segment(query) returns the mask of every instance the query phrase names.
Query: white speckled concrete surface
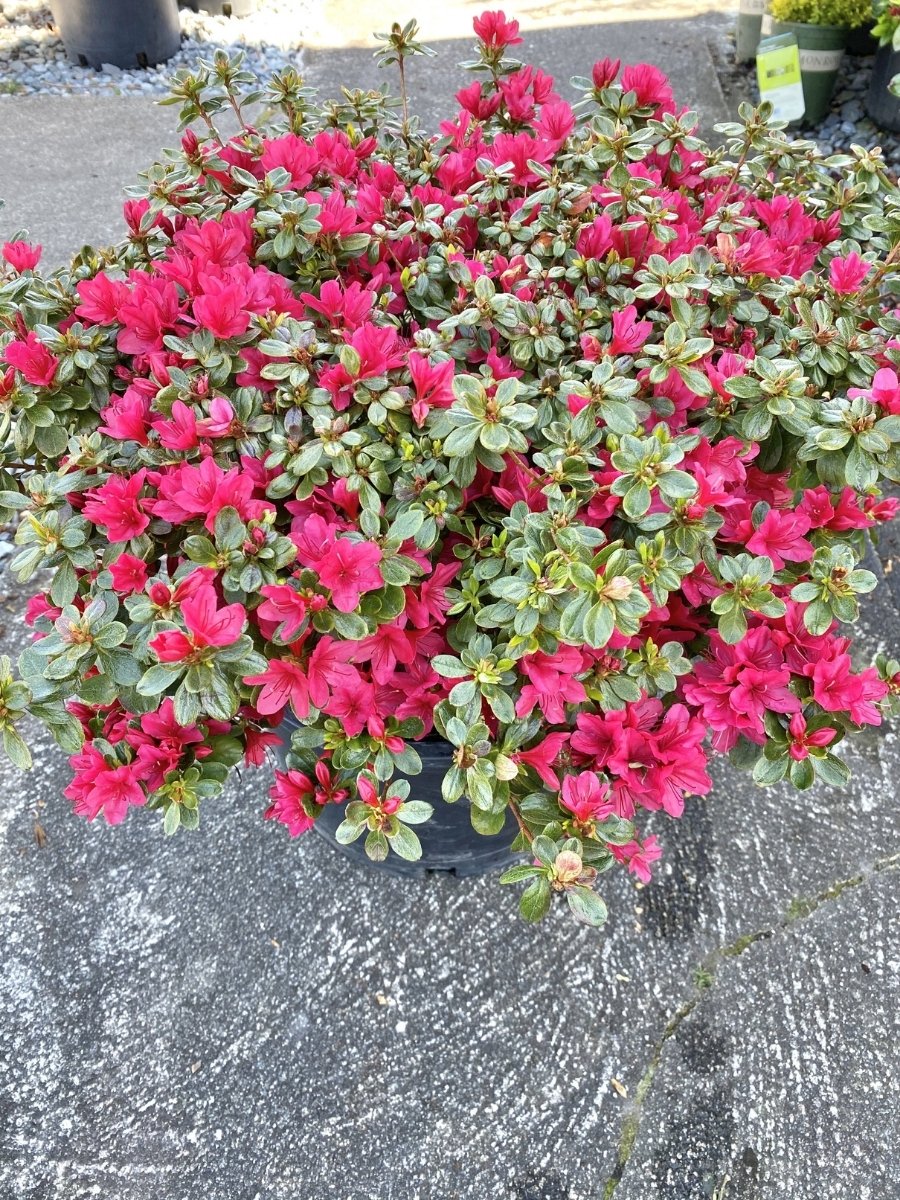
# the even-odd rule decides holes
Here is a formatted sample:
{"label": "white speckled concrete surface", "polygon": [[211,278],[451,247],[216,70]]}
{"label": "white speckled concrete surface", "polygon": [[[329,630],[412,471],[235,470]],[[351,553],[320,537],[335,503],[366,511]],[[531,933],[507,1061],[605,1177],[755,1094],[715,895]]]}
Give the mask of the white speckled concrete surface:
{"label": "white speckled concrete surface", "polygon": [[[605,934],[574,927],[562,914],[534,930],[520,923],[495,881],[389,880],[348,866],[314,837],[294,844],[260,820],[265,778],[253,773],[205,815],[200,833],[166,840],[156,822],[136,812],[117,830],[76,821],[59,795],[67,772],[61,753],[39,739],[33,775],[0,774],[0,926],[0,1196],[24,1200],[197,1200],[431,1200],[601,1200],[616,1181],[622,1200],[686,1200],[710,1195],[729,1177],[725,1200],[891,1200],[899,1194],[897,869],[900,865],[899,758],[896,733],[874,733],[858,742],[849,792],[764,793],[722,768],[713,799],[689,803],[684,819],[661,828],[668,863],[656,884],[639,891],[620,874],[606,887],[613,918]],[[887,589],[866,610],[866,645],[896,638],[896,614]],[[21,645],[21,593],[0,575],[7,619],[0,650]],[[48,835],[43,849],[34,842],[35,814]]]}

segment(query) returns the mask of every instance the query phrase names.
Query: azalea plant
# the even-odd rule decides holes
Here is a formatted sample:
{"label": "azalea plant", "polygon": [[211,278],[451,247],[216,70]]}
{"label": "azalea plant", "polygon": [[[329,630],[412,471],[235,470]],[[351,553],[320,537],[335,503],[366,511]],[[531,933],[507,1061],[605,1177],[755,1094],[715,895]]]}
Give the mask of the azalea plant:
{"label": "azalea plant", "polygon": [[[38,274],[39,247],[9,242],[0,287],[1,517],[19,519],[14,573],[37,588],[26,612],[34,642],[0,680],[2,742],[15,763],[29,763],[19,720],[34,714],[73,757],[68,796],[78,814],[118,824],[135,807],[160,813],[166,832],[195,828],[236,765],[263,763],[287,714],[297,727],[265,815],[299,835],[330,805],[343,805],[342,841],[363,837],[370,856],[420,853],[414,829],[432,810],[414,795],[419,740],[436,733],[453,748],[442,801],[468,800],[475,829],[496,834],[512,811],[527,858],[503,877],[524,883],[522,914],[538,920],[561,894],[580,920],[603,923],[597,876],[617,863],[645,882],[662,849],[644,822],[657,809],[678,818],[687,796],[709,792],[708,755],[728,753],[761,784],[843,784],[842,738],[881,720],[900,694],[900,664],[855,664],[845,630],[876,577],[859,566],[870,530],[896,513],[881,481],[900,479],[900,324],[894,311],[900,202],[877,150],[823,157],[748,106],[711,150],[657,68],[598,61],[573,107],[543,70],[513,60],[518,24],[492,12],[475,20],[477,46],[456,112],[432,135],[410,117],[404,87],[410,57],[422,52],[413,24],[384,35],[383,60],[400,66],[401,96],[350,90],[323,104],[292,70],[261,86],[228,56],[174,80],[184,137],[125,203],[128,238],[111,250],[84,249],[65,270]],[[223,109],[240,127],[232,138],[218,130]]]}
{"label": "azalea plant", "polygon": [[875,0],[873,8],[875,21],[872,31],[874,37],[878,39],[880,45],[890,45],[893,50],[900,50],[900,7],[886,0]]}

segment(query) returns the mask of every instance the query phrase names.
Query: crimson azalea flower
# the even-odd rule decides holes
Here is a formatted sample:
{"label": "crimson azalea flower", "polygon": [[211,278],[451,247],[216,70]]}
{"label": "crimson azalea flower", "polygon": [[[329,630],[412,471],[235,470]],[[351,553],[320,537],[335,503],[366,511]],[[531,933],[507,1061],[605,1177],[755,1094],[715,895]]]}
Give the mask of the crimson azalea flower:
{"label": "crimson azalea flower", "polygon": [[294,658],[271,659],[266,670],[259,674],[245,677],[245,682],[251,686],[261,686],[262,690],[253,705],[259,713],[266,716],[282,712],[289,704],[297,718],[301,720],[308,716],[310,704],[308,679],[302,664]]}
{"label": "crimson azalea flower", "polygon": [[24,339],[18,339],[8,343],[3,352],[3,358],[6,363],[18,370],[26,381],[34,386],[50,387],[54,380],[59,361],[47,348],[33,331],[29,331]]}
{"label": "crimson azalea flower", "polygon": [[322,556],[317,565],[319,582],[332,593],[332,602],[339,611],[347,613],[356,611],[362,594],[376,590],[383,586],[383,581],[378,565],[382,559],[382,551],[376,544],[362,542],[355,542],[342,537]]}
{"label": "crimson azalea flower", "polygon": [[236,603],[219,608],[215,590],[207,585],[182,601],[180,608],[188,632],[164,631],[151,640],[150,646],[161,662],[174,663],[194,658],[204,649],[231,646],[241,635],[246,623],[246,610],[242,604]]}
{"label": "crimson azalea flower", "polygon": [[519,23],[514,20],[508,20],[502,10],[484,12],[473,20],[473,26],[476,36],[489,48],[493,50],[501,50],[514,45],[521,44],[523,39],[519,34]]}
{"label": "crimson azalea flower", "polygon": [[0,253],[9,265],[16,271],[20,273],[27,270],[34,270],[41,258],[43,246],[35,244],[30,244],[24,241],[10,241],[3,244]]}

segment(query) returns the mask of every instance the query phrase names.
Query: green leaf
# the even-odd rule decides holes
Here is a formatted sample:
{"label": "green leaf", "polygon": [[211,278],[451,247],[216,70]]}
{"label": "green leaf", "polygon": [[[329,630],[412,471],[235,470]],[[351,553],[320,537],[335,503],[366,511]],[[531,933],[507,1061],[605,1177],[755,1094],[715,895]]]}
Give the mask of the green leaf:
{"label": "green leaf", "polygon": [[465,789],[465,777],[463,772],[458,766],[454,765],[447,770],[442,781],[441,791],[443,800],[448,803],[453,803],[459,800]]}
{"label": "green leaf", "polygon": [[816,599],[821,594],[821,586],[817,583],[810,581],[795,585],[791,590],[791,598],[799,602],[807,603]]}
{"label": "green leaf", "polygon": [[30,496],[14,491],[0,490],[0,508],[16,510],[23,510],[28,507],[32,503]]}
{"label": "green leaf", "polygon": [[579,921],[594,927],[602,926],[606,922],[608,915],[607,907],[603,900],[589,887],[579,885],[569,888],[566,893],[567,902],[570,910]]}
{"label": "green leaf", "polygon": [[410,801],[401,805],[396,814],[403,823],[410,824],[420,824],[429,820],[433,813],[433,805],[423,801]]}
{"label": "green leaf", "polygon": [[389,838],[390,848],[402,858],[408,861],[416,861],[421,858],[422,850],[420,840],[414,831],[406,825],[401,820],[396,830]]}
{"label": "green leaf", "polygon": [[540,873],[540,868],[526,864],[520,864],[507,869],[499,879],[500,884],[515,883],[530,879]]}
{"label": "green leaf", "polygon": [[443,453],[448,457],[461,457],[471,453],[479,438],[480,426],[477,422],[460,428],[454,429],[443,442]]}
{"label": "green leaf", "polygon": [[487,812],[493,808],[494,798],[492,782],[484,773],[480,763],[466,770],[466,790],[471,804]]}
{"label": "green leaf", "polygon": [[556,859],[557,854],[557,850],[556,846],[552,840],[542,835],[538,835],[533,841],[531,847],[534,857],[538,859],[543,865],[548,867],[553,865]]}
{"label": "green leaf", "polygon": [[216,542],[221,549],[230,550],[236,550],[242,545],[247,535],[246,527],[234,507],[225,507],[220,510],[215,519],[214,527]]}
{"label": "green leaf", "polygon": [[607,601],[600,601],[591,606],[584,618],[583,629],[583,637],[585,642],[593,648],[599,649],[605,647],[611,638],[615,627],[615,611],[612,604]]}
{"label": "green leaf", "polygon": [[180,827],[182,814],[180,804],[171,803],[166,809],[163,823],[164,833],[168,836],[175,834]]}
{"label": "green leaf", "polygon": [[520,898],[519,911],[524,920],[537,924],[546,914],[551,904],[551,890],[549,882],[546,877],[542,876],[528,886]]}
{"label": "green leaf", "polygon": [[813,785],[815,777],[814,770],[811,760],[808,758],[798,761],[791,761],[789,775],[791,784],[800,790],[805,790],[809,788]]}
{"label": "green leaf", "polygon": [[200,565],[216,566],[218,560],[218,553],[214,545],[208,538],[198,535],[191,535],[184,540],[183,545],[184,552],[190,560]]}
{"label": "green leaf", "polygon": [[349,641],[359,641],[368,636],[369,630],[368,624],[363,617],[355,613],[345,613],[334,610],[331,614],[335,630],[342,639]]}
{"label": "green leaf", "polygon": [[813,600],[804,611],[803,617],[806,628],[815,636],[819,636],[827,632],[833,621],[833,614],[828,604],[823,600]]}
{"label": "green leaf", "polygon": [[850,781],[851,772],[845,763],[835,755],[827,754],[823,757],[816,757],[811,759],[815,772],[825,783],[835,787],[843,788]]}
{"label": "green leaf", "polygon": [[607,844],[624,845],[635,839],[635,828],[631,821],[615,816],[611,816],[595,827],[596,836]]}
{"label": "green leaf", "polygon": [[502,454],[509,448],[510,440],[510,434],[506,427],[501,424],[493,423],[488,423],[481,426],[479,439],[482,446],[490,451]]}
{"label": "green leaf", "polygon": [[[487,688],[483,692],[493,713],[501,723],[509,725],[515,721],[515,708],[511,697],[505,692],[498,688]],[[464,685],[458,685],[452,691],[456,691],[459,687]]]}
{"label": "green leaf", "polygon": [[878,470],[875,462],[870,455],[859,446],[858,442],[854,442],[847,456],[845,468],[845,477],[848,484],[857,492],[864,492],[878,481]]}
{"label": "green leaf", "polygon": [[651,494],[649,488],[643,482],[636,482],[628,489],[623,498],[622,507],[626,516],[631,519],[637,519],[644,515],[650,507],[651,501]]}
{"label": "green leaf", "polygon": [[437,674],[447,678],[462,678],[469,673],[467,669],[459,659],[453,656],[440,654],[431,659],[430,666]]}
{"label": "green leaf", "polygon": [[748,630],[747,622],[743,612],[739,607],[735,606],[720,616],[718,623],[718,631],[724,642],[728,644],[737,644],[742,640]]}
{"label": "green leaf", "polygon": [[376,862],[382,862],[387,858],[389,851],[388,841],[384,833],[379,830],[374,830],[369,833],[366,839],[365,846],[365,852],[369,859]]}
{"label": "green leaf", "polygon": [[376,778],[381,782],[385,782],[390,779],[394,771],[394,761],[391,752],[385,747],[380,747],[376,754],[374,764],[374,770]]}
{"label": "green leaf", "polygon": [[[84,744],[84,734],[81,724],[72,715],[66,714],[61,718],[55,715],[53,719],[47,720],[48,729],[56,742],[63,750],[70,754],[76,754]],[[39,715],[33,708],[32,715]]]}
{"label": "green leaf", "polygon": [[324,454],[324,447],[320,441],[316,440],[305,444],[300,451],[290,462],[290,469],[293,475],[306,475],[318,465]]}
{"label": "green leaf", "polygon": [[50,587],[50,597],[53,603],[59,607],[63,607],[72,602],[77,592],[77,579],[74,568],[69,560],[65,559],[57,570]]}
{"label": "green leaf", "polygon": [[199,826],[199,809],[183,807],[181,811],[181,828],[188,830],[196,830]]}
{"label": "green leaf", "polygon": [[564,610],[560,619],[560,637],[570,644],[577,645],[584,640],[583,633],[585,616],[590,606],[588,595],[580,594],[573,600],[569,602]]}
{"label": "green leaf", "polygon": [[658,487],[668,499],[686,499],[693,496],[697,490],[697,483],[688,473],[680,470],[673,470],[660,476]]}
{"label": "green leaf", "polygon": [[358,823],[351,822],[350,820],[344,820],[338,827],[335,832],[335,840],[341,845],[346,845],[351,843],[360,837],[365,830],[365,821]]}
{"label": "green leaf", "polygon": [[32,757],[27,745],[15,729],[8,725],[3,728],[2,740],[4,751],[13,765],[23,770],[29,770],[32,765]]}
{"label": "green leaf", "polygon": [[420,530],[424,522],[424,513],[419,509],[407,509],[396,516],[389,529],[387,536],[389,540],[396,540],[402,542],[415,537],[416,533]]}
{"label": "green leaf", "polygon": [[116,688],[114,680],[106,675],[98,674],[80,681],[78,687],[78,695],[83,703],[93,705],[108,705],[113,703],[116,697]]}
{"label": "green leaf", "polygon": [[471,826],[480,834],[484,836],[491,836],[501,833],[506,821],[506,805],[501,805],[498,809],[484,810],[470,806]]}
{"label": "green leaf", "polygon": [[[568,572],[570,580],[575,587],[591,594],[596,592],[598,581],[597,572],[587,564],[576,561],[568,565]],[[521,597],[510,597],[510,599],[518,599]],[[495,593],[498,589],[494,584]]]}
{"label": "green leaf", "polygon": [[178,666],[174,667],[158,664],[147,669],[136,685],[136,690],[139,695],[151,697],[161,695],[180,677],[182,668]]}
{"label": "green leaf", "polygon": [[117,684],[128,687],[136,685],[141,677],[141,667],[132,654],[121,650],[106,651],[98,650],[97,659],[99,668],[106,674],[112,677]]}
{"label": "green leaf", "polygon": [[455,685],[448,695],[448,700],[451,705],[459,708],[463,708],[473,700],[476,694],[476,685],[474,680],[468,679]]}
{"label": "green leaf", "polygon": [[755,783],[762,787],[771,786],[781,781],[787,773],[790,760],[786,752],[773,760],[762,755],[753,766],[752,777]]}

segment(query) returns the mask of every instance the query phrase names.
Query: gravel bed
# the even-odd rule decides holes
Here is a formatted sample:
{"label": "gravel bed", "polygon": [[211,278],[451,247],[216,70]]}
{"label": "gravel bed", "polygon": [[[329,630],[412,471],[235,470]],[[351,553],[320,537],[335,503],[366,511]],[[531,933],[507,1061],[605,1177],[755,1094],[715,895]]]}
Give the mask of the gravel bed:
{"label": "gravel bed", "polygon": [[[817,140],[825,154],[847,150],[851,144],[861,145],[868,149],[881,145],[888,168],[895,172],[900,171],[900,135],[878,128],[866,114],[864,103],[875,57],[845,54],[829,114],[817,126],[804,126],[798,132],[800,136]],[[733,34],[725,30],[717,43],[711,47],[724,93],[735,108],[741,100],[748,99],[757,104],[759,97],[754,63],[735,63]]]}
{"label": "gravel bed", "polygon": [[261,0],[257,12],[243,18],[229,18],[181,9],[182,45],[178,53],[160,66],[143,69],[123,70],[110,64],[98,71],[69,62],[46,0],[0,0],[0,96],[38,94],[65,95],[73,94],[110,95],[159,94],[168,91],[167,79],[179,68],[193,68],[200,58],[208,58],[217,47],[232,52],[244,50],[249,68],[262,76],[299,63],[301,34],[315,0]]}
{"label": "gravel bed", "polygon": [[831,112],[812,133],[826,153],[843,149],[854,143],[870,148],[881,146],[887,163],[894,172],[900,169],[900,136],[877,127],[865,112],[864,104],[875,56],[857,56],[845,55],[832,104]]}

